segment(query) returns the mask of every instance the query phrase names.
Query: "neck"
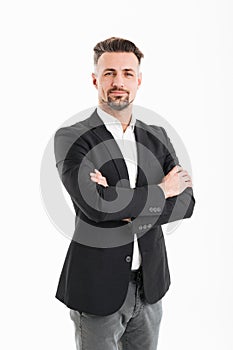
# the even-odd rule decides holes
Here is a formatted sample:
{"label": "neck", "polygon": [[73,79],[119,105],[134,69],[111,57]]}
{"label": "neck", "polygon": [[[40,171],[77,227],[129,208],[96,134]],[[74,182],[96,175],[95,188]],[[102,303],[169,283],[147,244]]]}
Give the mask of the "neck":
{"label": "neck", "polygon": [[132,114],[132,104],[131,104],[123,110],[119,111],[113,109],[106,104],[100,102],[99,105],[100,108],[107,113],[111,115],[120,121],[122,125],[123,131],[125,131],[130,122]]}

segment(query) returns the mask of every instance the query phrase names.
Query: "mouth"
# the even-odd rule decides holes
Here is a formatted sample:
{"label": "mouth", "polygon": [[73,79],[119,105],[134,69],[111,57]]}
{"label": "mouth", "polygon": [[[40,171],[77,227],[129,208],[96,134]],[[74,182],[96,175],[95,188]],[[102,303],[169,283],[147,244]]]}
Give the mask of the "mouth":
{"label": "mouth", "polygon": [[111,91],[110,94],[120,96],[127,94],[127,92],[120,90],[113,90],[115,91]]}

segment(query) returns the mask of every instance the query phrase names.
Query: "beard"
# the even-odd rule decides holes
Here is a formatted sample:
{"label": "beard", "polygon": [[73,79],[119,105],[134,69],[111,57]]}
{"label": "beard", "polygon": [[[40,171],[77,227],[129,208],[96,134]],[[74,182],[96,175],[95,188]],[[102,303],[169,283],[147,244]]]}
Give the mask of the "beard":
{"label": "beard", "polygon": [[129,94],[127,91],[119,89],[114,89],[117,90],[125,91],[128,94],[125,96],[115,96],[113,97],[109,94],[115,90],[112,90],[108,91],[108,96],[107,103],[110,108],[117,111],[120,111],[128,107],[132,101],[129,101]]}

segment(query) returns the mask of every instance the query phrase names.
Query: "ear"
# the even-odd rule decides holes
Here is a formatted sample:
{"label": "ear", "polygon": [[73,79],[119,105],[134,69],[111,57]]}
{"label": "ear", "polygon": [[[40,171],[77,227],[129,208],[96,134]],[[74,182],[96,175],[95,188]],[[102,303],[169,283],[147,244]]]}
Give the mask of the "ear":
{"label": "ear", "polygon": [[97,90],[98,88],[97,78],[95,74],[95,73],[92,73],[92,78],[93,84],[96,88]]}
{"label": "ear", "polygon": [[142,80],[142,73],[140,72],[138,76],[138,89],[140,87]]}

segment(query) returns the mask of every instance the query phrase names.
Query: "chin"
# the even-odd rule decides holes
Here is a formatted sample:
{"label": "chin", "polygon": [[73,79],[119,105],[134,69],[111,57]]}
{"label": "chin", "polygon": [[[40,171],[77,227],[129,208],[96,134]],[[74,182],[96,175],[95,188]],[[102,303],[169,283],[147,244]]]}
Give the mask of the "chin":
{"label": "chin", "polygon": [[108,106],[112,109],[117,111],[121,111],[125,109],[129,106],[129,102],[127,102],[123,104],[116,104],[112,102],[108,102]]}

